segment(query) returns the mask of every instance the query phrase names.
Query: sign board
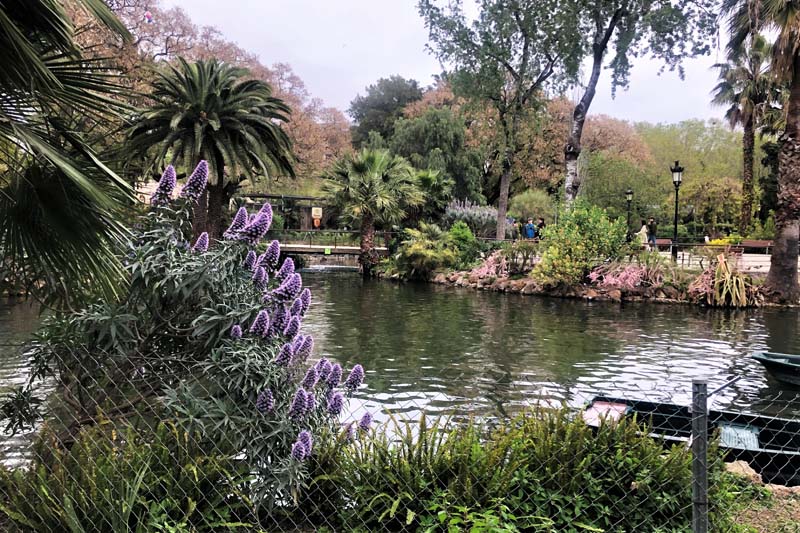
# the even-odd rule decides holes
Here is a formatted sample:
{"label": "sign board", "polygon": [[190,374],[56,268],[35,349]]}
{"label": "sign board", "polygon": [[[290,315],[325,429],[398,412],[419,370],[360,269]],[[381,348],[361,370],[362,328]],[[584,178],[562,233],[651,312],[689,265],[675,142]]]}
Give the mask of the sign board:
{"label": "sign board", "polygon": [[312,218],[317,219],[321,219],[322,217],[322,208],[320,207],[312,207],[311,211],[312,217]]}
{"label": "sign board", "polygon": [[331,255],[331,248],[326,247],[324,250],[324,255]]}

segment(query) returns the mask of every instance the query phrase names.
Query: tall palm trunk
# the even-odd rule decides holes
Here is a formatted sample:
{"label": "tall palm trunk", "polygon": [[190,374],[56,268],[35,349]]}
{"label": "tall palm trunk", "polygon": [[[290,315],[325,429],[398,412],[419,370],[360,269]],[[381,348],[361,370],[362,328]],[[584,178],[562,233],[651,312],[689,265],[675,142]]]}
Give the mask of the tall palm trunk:
{"label": "tall palm trunk", "polygon": [[754,118],[752,114],[744,120],[743,151],[743,179],[742,192],[743,196],[739,230],[740,235],[746,235],[751,224],[752,210],[754,198],[753,168],[754,164]]}
{"label": "tall palm trunk", "polygon": [[365,213],[361,220],[360,237],[360,249],[359,262],[362,269],[362,273],[365,278],[373,276],[374,267],[378,261],[377,254],[375,250],[375,223],[374,216],[370,213]]}
{"label": "tall palm trunk", "polygon": [[194,236],[196,237],[201,233],[207,230],[208,212],[208,189],[206,189],[200,197],[197,203],[194,207],[193,212],[192,225]]}
{"label": "tall palm trunk", "polygon": [[800,55],[796,55],[793,60],[793,69],[785,130],[779,155],[778,194],[776,213],[776,233],[769,272],[765,284],[765,289],[775,300],[795,303],[800,295],[800,285],[798,285],[798,240],[800,236],[800,62]]}
{"label": "tall palm trunk", "polygon": [[220,183],[208,186],[208,214],[206,230],[212,239],[220,239],[222,234],[223,218],[223,213],[226,201],[226,197],[223,185]]}

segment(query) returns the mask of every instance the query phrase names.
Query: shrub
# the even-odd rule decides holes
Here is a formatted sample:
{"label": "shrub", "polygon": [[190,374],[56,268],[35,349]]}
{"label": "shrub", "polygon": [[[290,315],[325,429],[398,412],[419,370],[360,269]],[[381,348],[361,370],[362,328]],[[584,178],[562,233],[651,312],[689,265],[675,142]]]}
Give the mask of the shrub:
{"label": "shrub", "polygon": [[555,204],[552,198],[544,191],[536,189],[529,189],[513,197],[509,205],[509,211],[517,215],[524,221],[530,218],[535,220],[540,217],[545,219],[548,223],[553,220],[555,211]]}
{"label": "shrub", "polygon": [[698,303],[716,307],[745,307],[757,305],[759,301],[758,287],[754,284],[750,276],[737,270],[735,261],[730,261],[725,254],[719,254],[715,261],[698,276],[689,286],[688,292],[690,299]]}
{"label": "shrub", "polygon": [[456,267],[460,269],[469,268],[477,258],[480,252],[480,244],[466,223],[462,221],[456,221],[449,230],[447,237],[457,250],[459,255]]}
{"label": "shrub", "polygon": [[454,200],[447,205],[445,212],[444,219],[445,224],[451,226],[459,221],[464,222],[470,229],[475,236],[485,238],[495,236],[497,217],[497,209],[492,206],[480,205],[472,203],[467,200]]}
{"label": "shrub", "polygon": [[153,431],[146,426],[140,430],[130,426],[118,429],[106,424],[83,429],[70,451],[60,447],[55,434],[45,430],[41,438],[51,449],[52,454],[46,463],[38,455],[30,465],[11,472],[0,468],[0,491],[8,499],[0,508],[14,526],[24,531],[228,531],[249,525],[241,520],[249,520],[248,502],[245,495],[246,473],[229,455],[210,453],[199,445],[196,436],[185,432],[172,423],[160,423]]}
{"label": "shrub", "polygon": [[[171,199],[171,188],[159,187],[153,209],[144,217],[127,258],[128,290],[115,301],[105,301],[48,320],[32,349],[32,389],[41,377],[54,374],[58,387],[49,422],[66,443],[82,424],[95,424],[97,412],[104,412],[119,424],[167,418],[176,421],[180,430],[195,437],[199,445],[235,457],[247,466],[247,496],[258,506],[290,505],[308,476],[298,441],[301,431],[322,432],[338,428],[338,414],[344,406],[331,410],[326,399],[342,386],[339,379],[303,380],[314,341],[300,331],[311,297],[290,258],[279,264],[280,246],[275,240],[260,257],[252,249],[268,230],[272,216],[268,203],[251,218],[241,209],[221,241],[210,243],[205,233],[192,244],[189,240],[193,203],[205,187],[204,164],[200,165],[184,188],[180,199]],[[357,366],[355,378],[345,392],[353,391],[364,371]],[[29,419],[29,411],[17,409]]]}
{"label": "shrub", "polygon": [[[366,530],[402,531],[412,530],[436,531],[453,526],[457,530],[491,522],[494,531],[685,531],[691,519],[691,456],[685,445],[664,449],[663,443],[648,436],[647,428],[627,418],[617,424],[606,424],[594,430],[567,409],[526,412],[492,430],[474,421],[450,427],[445,420],[434,423],[423,417],[418,423],[395,422],[384,431],[362,437],[351,447],[344,450],[339,478],[352,504],[340,512],[341,523],[362,526]],[[713,511],[720,497],[730,499],[731,491],[721,473],[721,461],[711,461]],[[716,513],[716,525],[725,524],[726,516]],[[710,457],[717,457],[716,450],[711,449]]]}
{"label": "shrub", "polygon": [[506,274],[510,275],[519,274],[527,274],[532,270],[537,262],[541,248],[541,244],[539,241],[527,240],[520,240],[510,243],[505,242],[499,252],[505,260],[505,266]]}
{"label": "shrub", "polygon": [[418,229],[407,229],[403,240],[395,257],[395,266],[402,279],[429,279],[435,271],[454,266],[458,261],[459,255],[456,248],[451,242],[447,233],[443,232],[438,226],[421,222]]}
{"label": "shrub", "polygon": [[591,269],[600,263],[618,258],[625,244],[625,227],[623,221],[611,221],[603,210],[597,207],[576,203],[573,208],[562,216],[557,225],[549,225],[544,231],[543,249],[541,261],[537,264],[532,273],[535,279],[544,285],[575,284],[582,282]]}

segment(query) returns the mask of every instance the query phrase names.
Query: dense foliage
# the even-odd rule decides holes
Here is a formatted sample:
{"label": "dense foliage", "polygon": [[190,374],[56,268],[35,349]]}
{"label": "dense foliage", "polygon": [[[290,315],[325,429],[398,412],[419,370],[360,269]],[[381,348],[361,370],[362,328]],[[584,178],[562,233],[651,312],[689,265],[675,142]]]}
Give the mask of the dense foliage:
{"label": "dense foliage", "polygon": [[544,233],[543,250],[541,260],[533,271],[533,277],[544,285],[575,284],[582,282],[592,268],[608,259],[618,258],[625,244],[626,234],[624,222],[620,220],[614,221],[610,220],[604,210],[594,206],[576,204],[571,210],[563,214],[557,225],[548,226]]}
{"label": "dense foliage", "polygon": [[[147,427],[155,420],[174,420],[178,429],[208,457],[222,456],[247,473],[247,497],[256,508],[291,504],[306,476],[303,461],[312,449],[302,435],[338,430],[338,416],[345,407],[345,395],[357,388],[363,379],[363,369],[357,365],[344,383],[341,367],[326,360],[307,366],[314,340],[301,332],[302,320],[310,303],[310,292],[306,289],[290,258],[279,264],[280,244],[274,240],[259,257],[251,248],[268,232],[272,216],[269,204],[251,217],[241,208],[222,241],[211,242],[204,233],[193,244],[188,240],[194,203],[206,187],[207,167],[202,161],[175,200],[175,171],[168,166],[126,260],[129,290],[121,299],[96,302],[87,308],[49,318],[31,349],[31,382],[14,397],[25,397],[47,376],[58,384],[47,418],[53,430],[52,442],[67,449],[80,440],[85,426],[91,426],[102,412],[120,433],[131,427],[148,443]],[[31,423],[31,409],[12,399],[2,409],[13,429]]]}

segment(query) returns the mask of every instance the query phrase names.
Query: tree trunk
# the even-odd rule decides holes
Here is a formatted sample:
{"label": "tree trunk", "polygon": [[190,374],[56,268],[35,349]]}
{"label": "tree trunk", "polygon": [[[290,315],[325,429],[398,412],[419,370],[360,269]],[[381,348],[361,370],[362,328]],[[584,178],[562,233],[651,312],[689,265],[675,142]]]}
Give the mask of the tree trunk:
{"label": "tree trunk", "polygon": [[[571,204],[577,196],[581,184],[578,169],[578,159],[582,149],[581,144],[582,132],[587,115],[595,94],[602,68],[603,59],[608,43],[625,11],[624,7],[620,7],[613,14],[607,25],[603,25],[602,18],[595,21],[596,30],[592,47],[593,64],[591,74],[582,97],[573,110],[573,118],[570,133],[564,149],[565,157],[565,199],[567,204]],[[602,16],[598,13],[598,17]]]}
{"label": "tree trunk", "polygon": [[775,217],[776,233],[769,272],[764,287],[765,292],[775,300],[782,302],[795,303],[800,295],[800,285],[798,285],[798,241],[800,234],[800,55],[796,55],[793,62],[793,70],[785,129],[779,154],[778,197]]}
{"label": "tree trunk", "polygon": [[209,236],[212,240],[216,240],[220,239],[222,235],[223,217],[223,213],[226,202],[226,195],[223,187],[220,183],[208,186],[208,216],[206,225]]}
{"label": "tree trunk", "polygon": [[374,266],[378,263],[378,257],[375,248],[375,237],[374,216],[371,214],[365,214],[362,218],[360,232],[360,248],[359,263],[362,269],[362,273],[363,277],[367,278],[373,275]]}
{"label": "tree trunk", "polygon": [[503,161],[503,168],[500,180],[500,188],[498,200],[498,209],[496,233],[496,239],[501,240],[505,239],[506,219],[508,207],[510,184],[511,172],[513,161],[513,152],[507,149]]}
{"label": "tree trunk", "polygon": [[199,236],[201,232],[207,231],[208,211],[208,189],[206,188],[198,200],[197,204],[194,207],[193,211],[192,226],[195,237]]}
{"label": "tree trunk", "polygon": [[753,183],[754,149],[754,128],[753,117],[751,116],[746,119],[744,124],[743,147],[743,170],[742,203],[741,216],[739,226],[739,231],[740,235],[746,235],[751,224],[752,210],[754,198]]}

